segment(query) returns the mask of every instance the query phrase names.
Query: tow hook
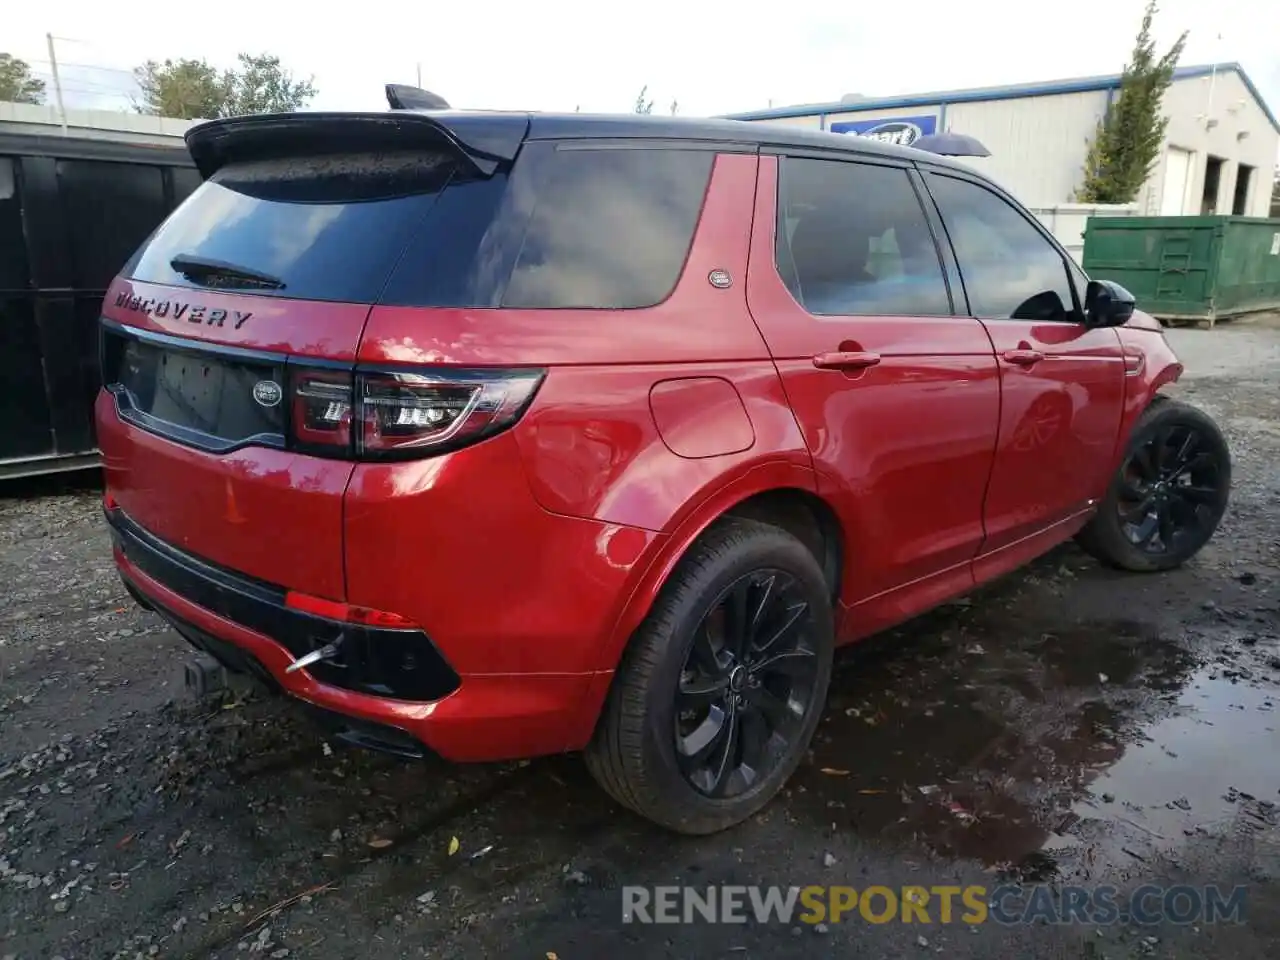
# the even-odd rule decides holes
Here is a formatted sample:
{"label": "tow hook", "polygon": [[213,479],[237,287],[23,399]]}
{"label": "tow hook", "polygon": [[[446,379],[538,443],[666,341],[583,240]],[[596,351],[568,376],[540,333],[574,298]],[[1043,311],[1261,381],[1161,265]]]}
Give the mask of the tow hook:
{"label": "tow hook", "polygon": [[187,690],[199,697],[204,697],[228,689],[230,685],[227,672],[223,666],[211,657],[204,655],[200,655],[185,663],[183,672],[184,684]]}
{"label": "tow hook", "polygon": [[269,689],[256,677],[227,670],[221,663],[208,654],[200,653],[183,665],[183,682],[187,691],[197,697],[201,698],[221,693],[228,693],[238,696]]}
{"label": "tow hook", "polygon": [[323,660],[329,660],[337,655],[345,638],[345,633],[340,633],[333,641],[296,660],[286,668],[285,673],[293,673]]}

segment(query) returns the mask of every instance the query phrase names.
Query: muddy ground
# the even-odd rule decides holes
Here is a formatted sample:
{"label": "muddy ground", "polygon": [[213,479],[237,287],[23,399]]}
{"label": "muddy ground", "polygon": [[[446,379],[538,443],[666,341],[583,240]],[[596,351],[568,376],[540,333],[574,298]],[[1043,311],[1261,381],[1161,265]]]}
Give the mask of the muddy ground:
{"label": "muddy ground", "polygon": [[[260,957],[293,958],[486,956],[543,958],[867,956],[1082,957],[1275,957],[1280,955],[1280,732],[1280,322],[1260,321],[1171,334],[1189,372],[1174,393],[1203,406],[1224,424],[1236,457],[1233,505],[1215,541],[1187,568],[1159,577],[1109,573],[1070,546],[1023,572],[843,655],[812,757],[778,801],[753,822],[716,838],[672,839],[619,810],[592,785],[576,757],[469,769],[400,761],[329,745],[296,706],[275,699],[192,700],[178,672],[189,651],[169,629],[130,603],[113,572],[93,479],[45,481],[0,490],[0,958]],[[1245,924],[1019,926],[914,924],[636,926],[621,923],[622,884],[981,884],[990,889],[1007,879],[1054,884],[1248,884]]]}

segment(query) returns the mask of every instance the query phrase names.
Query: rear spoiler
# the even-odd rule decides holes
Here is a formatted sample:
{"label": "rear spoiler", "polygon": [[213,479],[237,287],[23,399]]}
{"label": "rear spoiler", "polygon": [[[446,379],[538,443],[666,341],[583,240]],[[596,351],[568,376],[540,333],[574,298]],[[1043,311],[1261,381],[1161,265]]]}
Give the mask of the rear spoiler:
{"label": "rear spoiler", "polygon": [[190,128],[183,138],[199,172],[206,179],[228,164],[296,155],[320,155],[354,149],[378,151],[449,144],[481,175],[490,176],[499,166],[514,159],[529,129],[527,114],[425,113],[416,108],[377,113],[340,113],[312,112],[254,115],[208,121]]}

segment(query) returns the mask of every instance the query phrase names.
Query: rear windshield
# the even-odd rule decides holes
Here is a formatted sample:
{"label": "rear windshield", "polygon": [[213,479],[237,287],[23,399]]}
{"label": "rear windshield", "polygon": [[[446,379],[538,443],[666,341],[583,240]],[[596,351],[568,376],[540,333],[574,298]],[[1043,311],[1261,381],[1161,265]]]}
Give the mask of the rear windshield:
{"label": "rear windshield", "polygon": [[416,151],[378,155],[356,154],[265,161],[227,167],[197,189],[160,228],[138,258],[131,275],[135,280],[182,286],[200,286],[199,281],[175,270],[171,263],[175,257],[221,262],[270,276],[280,282],[275,289],[252,287],[252,293],[328,301],[375,302],[414,226],[420,223],[459,169],[449,154]]}
{"label": "rear windshield", "polygon": [[[204,184],[169,218],[135,260],[131,275],[135,280],[182,286],[206,286],[210,276],[177,271],[173,259],[228,265],[276,283],[243,283],[246,292],[292,298],[430,307],[631,308],[652,306],[666,299],[677,282],[690,247],[714,161],[715,151],[639,144],[618,148],[543,142],[525,145],[513,169],[483,179],[446,152],[294,158],[229,167]],[[222,289],[237,289],[237,281],[214,278]]]}

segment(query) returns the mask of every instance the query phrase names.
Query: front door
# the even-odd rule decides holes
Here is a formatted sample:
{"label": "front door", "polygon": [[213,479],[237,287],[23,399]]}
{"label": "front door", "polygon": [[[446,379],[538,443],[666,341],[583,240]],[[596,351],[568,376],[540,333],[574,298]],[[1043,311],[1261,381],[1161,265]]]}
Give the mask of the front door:
{"label": "front door", "polygon": [[1042,551],[1049,540],[1064,538],[1106,489],[1121,418],[1125,384],[1124,361],[1118,333],[1112,328],[1089,328],[1084,323],[1081,296],[1066,258],[1032,219],[999,193],[965,177],[931,173],[925,177],[954,249],[972,315],[981,319],[995,348],[1002,388],[999,444],[986,499],[984,555],[992,555],[991,563],[979,563],[978,578],[1016,566]]}
{"label": "front door", "polygon": [[955,270],[946,270],[915,171],[879,158],[761,157],[747,291],[749,308],[771,351],[817,470],[819,490],[836,511],[845,537],[841,596],[847,606],[840,638],[848,641],[911,615],[972,584],[970,563],[983,538],[982,505],[996,441],[1000,404],[997,366],[988,336],[978,319],[954,315],[950,290]]}

